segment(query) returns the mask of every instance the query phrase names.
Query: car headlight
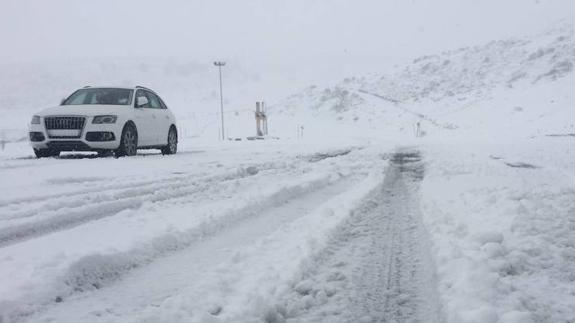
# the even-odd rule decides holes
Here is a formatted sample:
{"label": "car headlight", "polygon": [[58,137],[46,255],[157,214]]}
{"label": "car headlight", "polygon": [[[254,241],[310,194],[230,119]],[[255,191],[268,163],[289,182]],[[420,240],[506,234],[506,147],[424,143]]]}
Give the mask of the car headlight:
{"label": "car headlight", "polygon": [[39,117],[41,116],[35,115],[32,117],[31,124],[38,124],[42,123],[40,121],[41,118]]}
{"label": "car headlight", "polygon": [[95,116],[93,119],[92,123],[95,124],[112,124],[116,122],[117,118],[117,116],[113,115],[103,115],[99,116]]}

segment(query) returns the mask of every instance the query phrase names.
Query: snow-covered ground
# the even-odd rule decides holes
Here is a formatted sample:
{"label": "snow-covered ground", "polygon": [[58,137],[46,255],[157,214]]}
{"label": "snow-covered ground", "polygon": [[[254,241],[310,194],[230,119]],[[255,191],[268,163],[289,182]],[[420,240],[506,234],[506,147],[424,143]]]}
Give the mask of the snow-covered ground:
{"label": "snow-covered ground", "polygon": [[[242,303],[250,299],[246,294],[256,293],[260,287],[264,292],[280,277],[287,280],[303,260],[322,244],[322,231],[329,232],[366,191],[379,183],[385,162],[382,158],[373,159],[365,157],[379,153],[355,144],[335,147],[259,141],[226,144],[218,147],[196,147],[169,158],[154,153],[124,160],[83,158],[87,155],[66,155],[56,160],[35,160],[17,153],[2,159],[1,242],[2,276],[1,311],[6,321],[23,317],[36,321],[37,315],[75,322],[99,318],[125,320],[137,314],[136,320],[157,317],[172,321],[181,316],[182,309],[200,321],[214,307],[223,307],[222,318],[238,315],[243,310]],[[185,301],[199,294],[205,303]],[[183,302],[180,309],[171,308],[173,302]],[[142,275],[147,283],[132,278]],[[102,298],[99,304],[92,297]]]}
{"label": "snow-covered ground", "polygon": [[236,142],[187,148],[171,158],[146,152],[132,159],[94,158],[72,154],[49,160],[33,160],[23,143],[1,159],[2,184],[0,246],[2,299],[0,309],[5,321],[107,322],[112,321],[157,322],[266,322],[350,321],[562,322],[573,320],[575,249],[573,206],[575,167],[570,137],[544,137],[499,143],[424,140],[403,145],[388,141],[323,143],[288,141]]}
{"label": "snow-covered ground", "polygon": [[472,145],[445,141],[440,144],[432,144],[424,149],[428,164],[426,176],[422,186],[422,208],[425,222],[434,242],[434,251],[438,275],[438,287],[444,298],[444,306],[450,322],[572,322],[575,318],[575,233],[575,223],[573,198],[575,191],[575,165],[572,137],[540,137],[527,140],[498,143],[485,143],[477,142]]}
{"label": "snow-covered ground", "polygon": [[[94,158],[87,154],[65,154],[59,158],[36,160],[26,142],[9,142],[0,153],[0,322],[489,322],[575,322],[575,163],[574,128],[575,36],[572,26],[564,25],[528,39],[504,40],[425,57],[389,73],[350,77],[331,87],[312,86],[270,106],[271,140],[214,142],[217,133],[197,129],[212,129],[214,119],[186,109],[186,88],[181,87],[193,72],[179,74],[177,64],[139,66],[131,75],[143,76],[152,70],[166,80],[167,96],[175,99],[175,112],[183,114],[180,150],[175,156],[162,156],[154,151],[142,151],[136,158]],[[25,135],[24,112],[2,121]],[[252,118],[252,111],[228,115],[238,130]],[[22,108],[24,104],[14,92],[9,97],[10,103]],[[304,138],[295,139],[298,126],[304,126]],[[54,98],[40,94],[33,104]],[[249,87],[249,76],[236,81]],[[414,137],[419,122],[421,137]],[[214,102],[210,95],[201,103]]]}

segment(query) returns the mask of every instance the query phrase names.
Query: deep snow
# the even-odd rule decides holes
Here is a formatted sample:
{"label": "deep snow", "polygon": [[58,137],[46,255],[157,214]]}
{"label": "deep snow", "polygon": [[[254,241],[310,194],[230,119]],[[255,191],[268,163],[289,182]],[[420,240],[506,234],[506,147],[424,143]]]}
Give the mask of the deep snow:
{"label": "deep snow", "polygon": [[447,142],[430,145],[426,150],[430,169],[422,186],[424,219],[434,240],[440,290],[451,322],[464,321],[487,322],[569,322],[575,319],[574,299],[575,295],[575,257],[575,225],[573,197],[575,168],[571,138],[547,137],[503,144],[476,143],[470,146]]}

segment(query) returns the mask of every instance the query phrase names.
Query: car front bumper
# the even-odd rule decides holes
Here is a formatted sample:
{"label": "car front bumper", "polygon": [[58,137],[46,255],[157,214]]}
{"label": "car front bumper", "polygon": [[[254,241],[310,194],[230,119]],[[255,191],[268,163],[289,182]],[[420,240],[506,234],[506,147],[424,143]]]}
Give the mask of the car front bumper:
{"label": "car front bumper", "polygon": [[35,149],[52,149],[62,151],[91,151],[116,149],[120,146],[121,131],[116,124],[93,124],[87,121],[82,130],[68,131],[64,130],[48,131],[43,121],[39,124],[31,124],[29,128],[30,145]]}

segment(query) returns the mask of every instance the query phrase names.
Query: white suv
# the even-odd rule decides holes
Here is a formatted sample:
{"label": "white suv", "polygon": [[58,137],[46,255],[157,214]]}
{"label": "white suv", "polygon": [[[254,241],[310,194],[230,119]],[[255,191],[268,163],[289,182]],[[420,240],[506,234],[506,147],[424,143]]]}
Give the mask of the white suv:
{"label": "white suv", "polygon": [[138,149],[161,149],[163,154],[175,154],[177,150],[178,136],[174,114],[167,107],[161,98],[153,91],[143,87],[137,86],[133,88],[107,87],[86,87],[78,90],[62,101],[60,106],[46,109],[33,116],[30,126],[30,141],[35,154],[38,158],[45,157],[58,156],[61,151],[94,151],[104,155],[113,152],[117,156],[131,156],[136,154]]}

